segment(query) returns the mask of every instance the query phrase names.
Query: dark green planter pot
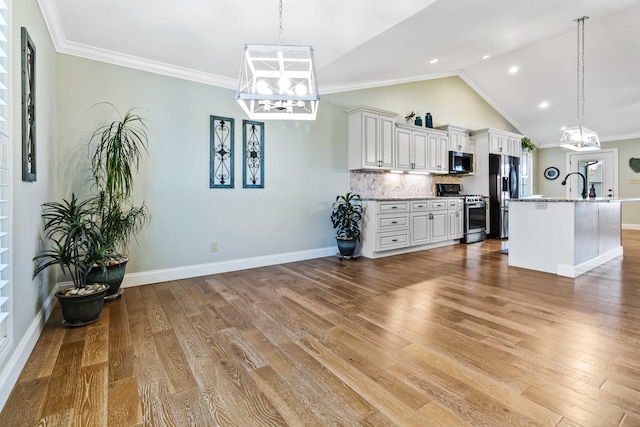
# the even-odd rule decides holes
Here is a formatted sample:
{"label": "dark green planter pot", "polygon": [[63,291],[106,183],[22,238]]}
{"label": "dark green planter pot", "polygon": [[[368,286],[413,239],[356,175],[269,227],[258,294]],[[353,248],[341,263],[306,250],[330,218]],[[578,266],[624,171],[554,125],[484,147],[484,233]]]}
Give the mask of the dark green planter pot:
{"label": "dark green planter pot", "polygon": [[107,298],[117,296],[119,297],[119,290],[124,277],[127,261],[122,261],[121,263],[108,266],[104,272],[101,268],[94,268],[87,274],[87,283],[103,283],[109,286],[106,295]]}
{"label": "dark green planter pot", "polygon": [[67,326],[74,327],[87,325],[96,322],[101,318],[104,302],[107,289],[93,294],[80,296],[76,295],[68,296],[58,292],[55,294],[61,306],[64,321],[62,322]]}
{"label": "dark green planter pot", "polygon": [[336,238],[338,248],[341,256],[346,257],[351,257],[354,255],[357,245],[357,240],[353,239],[340,239]]}

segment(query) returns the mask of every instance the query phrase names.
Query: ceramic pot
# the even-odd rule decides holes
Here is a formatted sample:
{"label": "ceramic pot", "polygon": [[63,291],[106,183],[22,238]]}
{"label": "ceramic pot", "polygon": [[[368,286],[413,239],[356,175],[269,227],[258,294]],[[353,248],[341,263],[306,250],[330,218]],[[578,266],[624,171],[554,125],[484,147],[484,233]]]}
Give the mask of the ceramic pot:
{"label": "ceramic pot", "polygon": [[62,322],[67,326],[74,327],[87,325],[95,322],[101,318],[104,300],[108,287],[102,291],[87,295],[66,295],[61,292],[55,294],[61,306],[64,321]]}
{"label": "ceramic pot", "polygon": [[98,267],[94,267],[87,275],[87,283],[103,283],[108,285],[109,287],[106,293],[107,298],[118,294],[119,290],[125,274],[126,265],[128,260],[124,260],[118,264],[107,266],[105,271]]}
{"label": "ceramic pot", "polygon": [[357,240],[353,239],[344,239],[336,238],[337,244],[341,256],[346,257],[351,257],[354,255],[357,244]]}

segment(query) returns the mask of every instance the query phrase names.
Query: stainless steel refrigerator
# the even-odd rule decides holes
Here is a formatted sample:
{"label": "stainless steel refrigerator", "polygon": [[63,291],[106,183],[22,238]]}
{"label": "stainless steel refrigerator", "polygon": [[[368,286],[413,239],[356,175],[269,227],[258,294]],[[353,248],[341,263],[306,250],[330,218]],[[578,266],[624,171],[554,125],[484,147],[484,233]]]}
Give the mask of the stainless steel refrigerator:
{"label": "stainless steel refrigerator", "polygon": [[519,168],[520,158],[506,155],[489,154],[489,193],[490,237],[500,239],[508,238],[509,234],[509,200],[519,198]]}

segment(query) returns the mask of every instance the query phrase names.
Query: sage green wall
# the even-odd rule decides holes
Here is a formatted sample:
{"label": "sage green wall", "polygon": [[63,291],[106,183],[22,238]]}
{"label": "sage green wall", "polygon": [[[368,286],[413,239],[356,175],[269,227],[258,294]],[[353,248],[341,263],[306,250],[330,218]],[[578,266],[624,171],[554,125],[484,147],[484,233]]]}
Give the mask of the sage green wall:
{"label": "sage green wall", "polygon": [[[0,364],[1,379],[5,380],[7,364],[11,364],[8,369],[18,362],[15,358],[19,358],[18,350],[22,340],[27,338],[28,331],[38,327],[37,320],[42,305],[55,284],[46,274],[32,282],[31,274],[33,266],[32,259],[38,248],[41,204],[53,198],[56,182],[54,156],[55,152],[56,116],[55,100],[56,96],[56,54],[36,0],[12,1],[10,66],[12,78],[10,92],[12,144],[11,148],[13,189],[12,226],[12,273],[11,294],[12,328],[11,335],[13,342],[8,354],[4,354]],[[21,143],[22,139],[21,118],[21,65],[20,61],[21,41],[21,26],[26,28],[36,48],[36,152],[37,182],[23,182],[21,174]],[[1,390],[3,395],[10,390]]]}
{"label": "sage green wall", "polygon": [[[100,102],[110,102],[123,112],[130,106],[140,107],[139,113],[150,122],[149,154],[136,178],[135,199],[146,202],[152,214],[151,225],[130,246],[131,260],[126,272],[131,273],[331,247],[335,245],[329,217],[331,201],[348,189],[346,150],[346,120],[343,108],[333,106],[328,102],[322,103],[317,121],[265,121],[265,189],[242,189],[242,119],[246,117],[235,100],[235,91],[61,54],[58,59],[59,162],[60,197],[68,197],[71,191],[86,195],[87,142],[90,132],[108,119],[106,107],[93,105]],[[210,114],[235,118],[235,189],[209,189]],[[210,252],[210,242],[219,242],[219,253]]]}
{"label": "sage green wall", "polygon": [[[536,193],[552,197],[565,196],[565,187],[560,184],[562,177],[567,173],[566,162],[567,150],[562,148],[547,148],[538,150],[537,174],[537,184]],[[602,142],[602,149],[618,148],[618,196],[622,198],[629,197],[640,197],[640,182],[634,184],[633,180],[640,180],[640,175],[632,171],[629,166],[629,159],[633,157],[640,158],[640,139],[630,139],[620,141]],[[640,202],[622,203],[622,223],[633,228],[640,227]],[[557,167],[560,172],[560,178],[552,181],[545,179],[543,175],[545,169],[551,166]]]}
{"label": "sage green wall", "polygon": [[367,89],[351,91],[327,95],[323,98],[351,107],[364,105],[398,113],[406,116],[412,111],[419,111],[424,121],[424,116],[428,111],[433,115],[434,126],[449,124],[474,129],[492,128],[514,132],[519,132],[510,123],[458,76]]}

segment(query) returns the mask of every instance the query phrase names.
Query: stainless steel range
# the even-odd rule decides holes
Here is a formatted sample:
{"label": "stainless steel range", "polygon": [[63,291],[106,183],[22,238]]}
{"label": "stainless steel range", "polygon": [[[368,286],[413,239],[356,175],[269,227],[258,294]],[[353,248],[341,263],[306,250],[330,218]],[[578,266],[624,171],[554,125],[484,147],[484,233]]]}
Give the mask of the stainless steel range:
{"label": "stainless steel range", "polygon": [[436,192],[438,197],[460,197],[464,198],[464,236],[461,242],[468,243],[472,243],[486,240],[486,225],[487,205],[484,195],[466,194],[462,193],[461,184],[436,184]]}

